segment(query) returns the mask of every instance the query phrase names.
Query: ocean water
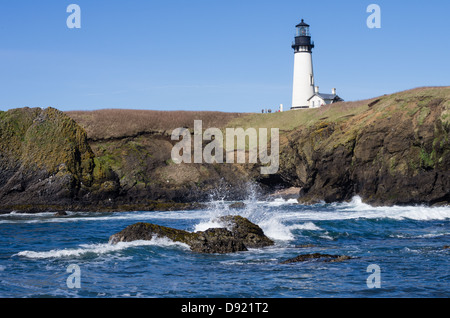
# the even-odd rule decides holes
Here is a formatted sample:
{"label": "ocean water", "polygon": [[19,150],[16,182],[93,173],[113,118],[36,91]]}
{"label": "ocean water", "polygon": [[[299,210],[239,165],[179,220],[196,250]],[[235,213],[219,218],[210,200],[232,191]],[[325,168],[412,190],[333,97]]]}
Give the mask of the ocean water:
{"label": "ocean water", "polygon": [[[212,201],[207,210],[164,212],[133,211],[121,213],[94,213],[68,212],[67,216],[57,217],[52,213],[27,214],[13,213],[0,216],[0,297],[114,298],[131,297],[155,298],[276,298],[319,297],[323,298],[420,297],[450,297],[449,249],[443,247],[450,244],[450,207],[371,207],[355,197],[351,202],[305,206],[297,204],[295,200],[260,201],[249,197],[245,209],[235,210],[229,208],[229,203],[221,200]],[[109,236],[136,222],[148,222],[190,231],[196,231],[219,226],[214,220],[218,216],[228,214],[242,215],[260,226],[268,236],[276,242],[274,246],[231,254],[195,254],[185,245],[161,239],[112,245],[108,243]],[[340,262],[325,262],[318,260],[281,265],[284,260],[308,253],[347,255],[354,258]]]}

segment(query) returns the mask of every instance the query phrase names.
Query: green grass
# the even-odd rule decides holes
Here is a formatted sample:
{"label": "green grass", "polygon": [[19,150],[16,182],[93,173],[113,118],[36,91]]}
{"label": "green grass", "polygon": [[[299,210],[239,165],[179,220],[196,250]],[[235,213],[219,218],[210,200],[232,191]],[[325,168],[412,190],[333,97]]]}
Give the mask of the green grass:
{"label": "green grass", "polygon": [[[433,109],[439,107],[443,108],[440,117],[445,125],[449,125],[450,115],[450,87],[423,87],[371,99],[353,102],[342,102],[313,109],[306,109],[268,114],[250,114],[230,120],[225,127],[239,127],[244,129],[253,128],[257,129],[262,128],[280,128],[280,137],[293,131],[306,128],[311,130],[311,137],[319,143],[326,139],[324,134],[329,134],[327,127],[331,127],[332,140],[328,140],[326,146],[333,147],[347,144],[355,138],[360,130],[369,125],[376,125],[379,120],[394,120],[411,120],[411,124],[417,126],[423,125]],[[429,163],[429,159],[424,161]]]}
{"label": "green grass", "polygon": [[368,101],[357,102],[338,103],[333,105],[324,106],[316,109],[304,109],[292,111],[288,111],[269,114],[250,114],[244,117],[232,119],[227,126],[230,127],[241,127],[245,129],[252,127],[257,129],[260,128],[279,128],[281,132],[291,131],[300,127],[310,127],[320,121],[325,121],[338,123],[347,120],[352,117],[365,111],[368,109]]}
{"label": "green grass", "polygon": [[[426,87],[424,88],[418,88],[393,94],[367,100],[352,102],[342,102],[313,109],[306,109],[268,114],[249,114],[245,116],[232,119],[228,122],[227,127],[258,128],[279,128],[281,132],[287,132],[299,128],[306,128],[316,125],[320,122],[331,122],[337,124],[344,123],[348,121],[352,121],[352,125],[360,127],[370,123],[378,118],[385,118],[403,115],[412,117],[419,112],[418,119],[419,124],[422,124],[430,112],[430,107],[436,107],[443,103],[444,107],[441,118],[445,121],[450,120],[450,87]],[[375,103],[370,107],[371,103]]]}
{"label": "green grass", "polygon": [[421,149],[420,155],[421,165],[425,167],[430,167],[430,168],[434,167],[433,152],[430,154],[429,154],[425,151],[427,150]]}

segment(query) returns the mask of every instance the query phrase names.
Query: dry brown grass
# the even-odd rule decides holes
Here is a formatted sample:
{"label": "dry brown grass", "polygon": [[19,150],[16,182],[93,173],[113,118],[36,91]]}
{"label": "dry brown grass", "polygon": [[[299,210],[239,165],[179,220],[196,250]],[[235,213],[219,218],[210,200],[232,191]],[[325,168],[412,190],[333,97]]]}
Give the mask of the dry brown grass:
{"label": "dry brown grass", "polygon": [[227,127],[258,128],[279,128],[281,132],[288,132],[301,127],[308,127],[322,121],[339,123],[346,122],[355,125],[355,119],[359,119],[360,124],[366,124],[365,117],[369,117],[373,120],[378,116],[391,112],[393,116],[394,111],[402,110],[403,99],[417,98],[419,101],[430,96],[442,100],[446,107],[441,117],[446,121],[450,121],[449,101],[450,87],[421,87],[393,94],[375,97],[371,99],[349,102],[342,102],[313,109],[286,111],[281,113],[263,114],[231,113],[204,111],[164,111],[142,110],[109,109],[94,111],[74,111],[66,113],[85,129],[90,139],[95,140],[137,135],[146,132],[164,132],[170,134],[175,128],[182,127],[193,129],[194,120],[203,120],[203,129],[211,127],[223,128]]}
{"label": "dry brown grass", "polygon": [[222,128],[231,120],[237,118],[246,116],[246,113],[233,113],[202,111],[165,111],[143,110],[119,109],[106,109],[94,111],[70,111],[65,113],[73,119],[85,129],[90,139],[95,140],[132,136],[149,132],[160,132],[171,133],[175,128],[184,127],[193,129],[194,124],[194,120],[202,120],[203,128],[213,127]]}

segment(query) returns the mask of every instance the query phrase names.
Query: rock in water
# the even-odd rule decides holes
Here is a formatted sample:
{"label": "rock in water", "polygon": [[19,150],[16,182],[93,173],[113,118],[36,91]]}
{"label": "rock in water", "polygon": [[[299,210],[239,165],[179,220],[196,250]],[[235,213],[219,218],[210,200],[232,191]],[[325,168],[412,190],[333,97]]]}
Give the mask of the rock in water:
{"label": "rock in water", "polygon": [[231,253],[241,251],[247,251],[247,248],[256,248],[273,245],[275,243],[265,235],[260,227],[245,218],[238,216],[226,216],[219,218],[219,221],[225,224],[227,228],[212,228],[205,231],[201,231],[193,233],[187,231],[146,223],[137,223],[129,226],[120,232],[111,236],[109,241],[112,245],[121,242],[129,242],[137,240],[150,240],[156,237],[163,238],[167,238],[175,242],[179,242],[189,245],[192,251],[200,253]]}
{"label": "rock in water", "polygon": [[228,230],[224,228],[212,228],[202,232],[198,232],[194,233],[193,239],[187,244],[190,245],[192,251],[200,253],[219,253],[223,254],[241,251],[248,251],[242,240],[240,240],[232,235],[234,234]]}
{"label": "rock in water", "polygon": [[162,238],[165,237],[175,242],[179,242],[188,244],[190,238],[193,234],[186,231],[171,228],[153,224],[140,222],[129,226],[120,232],[115,234],[110,237],[109,242],[111,244],[115,244],[121,242],[130,242],[138,240],[150,240],[154,237],[158,237]]}
{"label": "rock in water", "polygon": [[247,219],[241,216],[236,216],[231,215],[227,216],[219,217],[218,221],[227,225],[226,227],[232,232],[234,236],[240,240],[242,240],[246,247],[251,248],[259,248],[274,245],[274,242],[266,236],[261,228],[257,225],[251,222]]}
{"label": "rock in water", "polygon": [[292,263],[308,261],[315,260],[321,260],[325,262],[338,262],[346,260],[351,259],[351,257],[346,255],[332,255],[326,254],[315,253],[311,254],[305,254],[299,255],[294,258],[289,259],[281,262],[281,264],[288,264]]}

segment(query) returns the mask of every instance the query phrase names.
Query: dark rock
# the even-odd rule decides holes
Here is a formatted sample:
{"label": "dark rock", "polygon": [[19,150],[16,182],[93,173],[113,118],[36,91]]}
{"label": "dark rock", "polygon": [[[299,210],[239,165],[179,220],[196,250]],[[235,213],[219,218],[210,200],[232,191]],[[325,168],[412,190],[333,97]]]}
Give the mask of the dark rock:
{"label": "dark rock", "polygon": [[188,244],[190,245],[192,251],[200,253],[231,253],[241,251],[248,251],[243,241],[233,236],[233,233],[228,230],[224,228],[212,228],[202,232],[195,232]]}
{"label": "dark rock", "polygon": [[251,222],[247,219],[241,216],[233,216],[225,216],[218,218],[219,222],[226,224],[228,229],[233,233],[233,236],[243,241],[243,242],[247,248],[259,248],[274,245],[274,242],[266,236],[261,228],[257,225]]}
{"label": "dark rock", "polygon": [[165,237],[175,242],[179,242],[188,244],[193,234],[186,231],[171,228],[153,224],[140,222],[129,226],[120,232],[115,234],[110,237],[109,241],[112,245],[121,242],[130,242],[138,240],[152,240],[152,238],[157,237],[161,238]]}
{"label": "dark rock", "polygon": [[288,264],[292,263],[308,261],[315,260],[321,260],[325,262],[338,262],[350,259],[352,258],[350,256],[342,255],[334,255],[315,253],[313,254],[307,254],[299,255],[294,258],[289,259],[281,262],[281,264]]}
{"label": "dark rock", "polygon": [[253,248],[274,245],[273,241],[266,237],[261,229],[256,225],[244,218],[239,216],[227,216],[219,219],[219,221],[227,225],[229,229],[225,228],[212,228],[205,231],[201,231],[192,233],[187,231],[175,229],[158,225],[146,223],[138,223],[129,226],[120,232],[115,234],[110,237],[109,241],[112,245],[121,242],[129,242],[137,240],[151,240],[155,237],[163,238],[167,238],[175,242],[179,242],[189,245],[193,252],[204,253],[231,253],[241,251],[247,251],[247,248]]}
{"label": "dark rock", "polygon": [[68,215],[67,212],[63,211],[59,211],[57,212],[53,215],[58,217],[62,216],[66,216]]}

